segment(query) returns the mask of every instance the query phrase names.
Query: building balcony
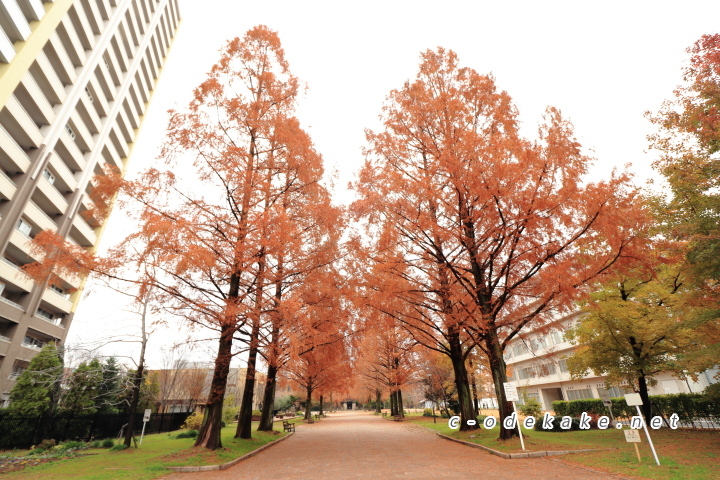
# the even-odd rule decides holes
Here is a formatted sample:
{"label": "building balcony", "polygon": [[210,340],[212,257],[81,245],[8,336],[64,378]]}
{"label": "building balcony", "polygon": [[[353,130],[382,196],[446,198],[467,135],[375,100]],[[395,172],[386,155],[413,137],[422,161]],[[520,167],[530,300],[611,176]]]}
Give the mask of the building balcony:
{"label": "building balcony", "polygon": [[57,231],[57,225],[38,205],[31,201],[30,200],[27,204],[24,212],[32,223],[33,223],[41,230],[46,230]]}
{"label": "building balcony", "polygon": [[45,177],[41,175],[38,184],[38,188],[41,198],[37,198],[37,203],[42,205],[46,211],[55,214],[64,214],[67,209],[67,203],[64,197],[58,191]]}
{"label": "building balcony", "polygon": [[33,281],[25,273],[21,271],[19,267],[8,260],[4,258],[0,262],[0,278],[4,281],[13,285],[26,292],[30,292],[33,286]]}
{"label": "building balcony", "polygon": [[13,181],[0,169],[0,197],[6,200],[11,200],[16,192],[17,188]]}
{"label": "building balcony", "polygon": [[0,335],[0,357],[2,357],[6,356],[8,351],[10,347],[10,342],[11,340],[7,337],[5,337]]}
{"label": "building balcony", "polygon": [[63,313],[69,313],[72,308],[72,303],[69,298],[69,295],[64,295],[57,292],[51,289],[48,289],[43,293],[42,300],[46,302],[53,307]]}
{"label": "building balcony", "polygon": [[4,170],[13,173],[24,173],[29,169],[30,161],[28,156],[25,151],[1,125],[0,127],[0,164]]}
{"label": "building balcony", "polygon": [[97,237],[93,229],[85,222],[79,214],[73,220],[72,227],[73,234],[82,247],[91,247],[95,245],[97,241]]}

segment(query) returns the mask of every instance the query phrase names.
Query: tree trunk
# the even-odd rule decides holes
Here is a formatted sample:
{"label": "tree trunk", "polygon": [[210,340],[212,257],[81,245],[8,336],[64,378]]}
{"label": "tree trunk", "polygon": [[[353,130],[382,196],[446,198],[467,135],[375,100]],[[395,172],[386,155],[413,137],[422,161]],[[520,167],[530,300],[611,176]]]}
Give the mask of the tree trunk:
{"label": "tree trunk", "polygon": [[309,386],[307,387],[306,388],[306,403],[304,419],[306,420],[310,420],[311,416],[311,408],[312,394],[312,390],[310,386]]}
{"label": "tree trunk", "polygon": [[263,397],[263,405],[260,423],[258,427],[258,431],[273,431],[273,413],[275,394],[277,367],[270,365],[268,367],[267,379],[265,385]]}
{"label": "tree trunk", "polygon": [[323,415],[323,399],[324,399],[323,395],[320,395],[319,400],[319,414],[322,415]]}
{"label": "tree trunk", "polygon": [[141,363],[135,374],[133,381],[132,393],[127,426],[125,433],[124,443],[126,447],[130,447],[132,443],[136,413],[139,401],[139,396],[143,375],[144,368]]}
{"label": "tree trunk", "polygon": [[401,389],[396,390],[397,405],[397,409],[398,411],[397,415],[399,415],[404,418],[404,408]]}
{"label": "tree trunk", "polygon": [[500,434],[499,439],[505,440],[509,439],[518,434],[518,429],[505,429],[503,420],[513,413],[512,403],[506,400],[503,384],[507,382],[506,367],[502,353],[501,346],[495,329],[491,327],[488,330],[485,338],[487,351],[497,399],[499,412]]}
{"label": "tree trunk", "polygon": [[395,390],[392,390],[390,394],[390,404],[391,416],[393,416],[397,415],[397,407],[396,394]]}
{"label": "tree trunk", "polygon": [[646,422],[650,423],[649,422],[652,416],[652,407],[648,391],[647,380],[644,373],[641,369],[638,373],[638,388],[641,399],[643,403],[641,407],[642,412],[645,417]]}
{"label": "tree trunk", "polygon": [[476,416],[480,414],[479,401],[477,391],[476,378],[472,360],[470,358],[469,365],[471,370],[470,372],[470,376],[472,392],[474,410]]}
{"label": "tree trunk", "polygon": [[204,419],[194,446],[201,446],[211,450],[222,448],[221,435],[222,409],[230,365],[233,336],[235,329],[234,325],[230,325],[226,324],[221,327],[221,331],[218,349],[212,381],[208,400],[206,404]]}
{"label": "tree trunk", "polygon": [[381,396],[382,392],[378,389],[377,388],[375,392],[376,396],[376,403],[375,401],[376,407],[376,413],[379,414],[381,413],[381,400],[382,402]]}
{"label": "tree trunk", "polygon": [[460,430],[465,431],[478,429],[478,425],[469,425],[466,420],[475,420],[476,417],[473,411],[473,407],[465,361],[458,331],[448,335],[450,354],[450,358],[453,365],[456,389],[458,394],[458,399],[460,410]]}
{"label": "tree trunk", "polygon": [[[245,382],[243,390],[243,394],[238,421],[235,438],[247,439],[251,439],[252,405],[254,394],[255,372],[257,353],[256,326],[253,326],[252,337],[247,366]],[[259,327],[257,330],[259,335]]]}
{"label": "tree trunk", "polygon": [[138,364],[138,368],[133,381],[133,385],[131,401],[127,427],[125,434],[124,445],[129,448],[131,444],[134,432],[134,427],[137,407],[139,402],[140,390],[142,382],[144,370],[144,359],[148,338],[146,327],[147,308],[150,301],[150,291],[148,291],[143,301],[143,307],[141,315],[141,347]]}

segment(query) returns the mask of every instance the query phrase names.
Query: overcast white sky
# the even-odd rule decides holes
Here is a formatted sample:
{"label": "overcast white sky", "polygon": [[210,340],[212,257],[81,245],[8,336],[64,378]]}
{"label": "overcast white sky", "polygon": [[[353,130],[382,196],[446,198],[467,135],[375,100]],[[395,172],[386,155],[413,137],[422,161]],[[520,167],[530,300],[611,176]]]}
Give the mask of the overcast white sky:
{"label": "overcast white sky", "polygon": [[[309,86],[300,104],[298,115],[324,157],[327,170],[337,169],[340,175],[339,186],[345,186],[361,163],[365,128],[378,129],[378,116],[387,93],[415,76],[421,51],[439,46],[457,51],[461,64],[495,76],[498,87],[508,92],[518,106],[527,136],[534,136],[540,117],[548,104],[557,107],[575,126],[577,138],[599,160],[594,175],[606,175],[612,167],[630,163],[641,185],[653,174],[645,136],[653,130],[643,112],[657,109],[681,80],[681,69],[687,59],[686,51],[702,34],[719,32],[720,1],[501,1],[377,1],[351,2],[329,1],[276,1],[232,2],[225,0],[179,0],[182,21],[133,152],[130,172],[144,170],[154,159],[165,130],[167,109],[186,105],[193,88],[201,82],[226,41],[261,23],[278,32],[292,72]],[[66,342],[70,345],[105,336],[111,329],[129,330],[128,324],[140,324],[136,316],[116,311],[118,303],[104,290],[93,287],[79,307]],[[121,211],[113,213],[101,246],[105,248],[127,231]],[[174,336],[164,332],[151,337],[150,368],[159,368],[158,349]],[[103,349],[106,354],[124,354],[128,347],[120,345]],[[337,201],[344,201],[349,197],[341,191]]]}

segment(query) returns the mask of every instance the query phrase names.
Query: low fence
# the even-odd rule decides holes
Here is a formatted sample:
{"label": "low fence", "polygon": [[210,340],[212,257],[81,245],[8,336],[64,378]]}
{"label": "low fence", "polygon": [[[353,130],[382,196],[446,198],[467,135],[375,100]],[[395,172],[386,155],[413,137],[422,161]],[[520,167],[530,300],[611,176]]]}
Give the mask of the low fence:
{"label": "low fence", "polygon": [[[128,423],[128,414],[94,415],[61,415],[53,417],[14,417],[6,416],[0,417],[0,449],[25,448],[38,444],[44,439],[55,439],[58,443],[69,440],[90,441],[95,439],[114,438],[118,436],[123,426]],[[158,433],[176,430],[180,428],[190,413],[168,413],[164,414],[152,414],[144,433]],[[138,436],[143,426],[143,413],[137,413],[135,419],[135,431]]]}

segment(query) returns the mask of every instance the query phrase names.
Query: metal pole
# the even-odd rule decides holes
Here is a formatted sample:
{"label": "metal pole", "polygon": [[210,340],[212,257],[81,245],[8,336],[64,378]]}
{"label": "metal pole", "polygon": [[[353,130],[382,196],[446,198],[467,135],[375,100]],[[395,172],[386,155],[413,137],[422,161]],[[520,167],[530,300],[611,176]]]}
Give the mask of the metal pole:
{"label": "metal pole", "polygon": [[143,438],[145,430],[146,424],[147,426],[147,421],[144,421],[143,424],[142,432],[141,433],[141,437],[139,443],[140,446],[142,443]]}
{"label": "metal pole", "polygon": [[515,401],[512,401],[513,406],[513,410],[515,414],[515,417],[517,422],[517,426],[521,443],[522,450],[524,451],[525,449],[523,435],[521,429],[521,423],[519,418],[517,414]]}
{"label": "metal pole", "polygon": [[658,458],[653,444],[651,438],[647,429],[646,422],[644,418],[638,405],[636,405],[637,412],[640,417],[643,421],[642,420],[642,425],[647,437],[655,460],[658,466],[660,466],[660,463]]}

